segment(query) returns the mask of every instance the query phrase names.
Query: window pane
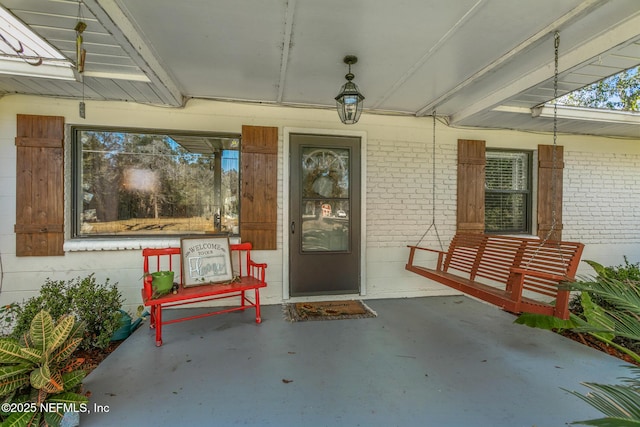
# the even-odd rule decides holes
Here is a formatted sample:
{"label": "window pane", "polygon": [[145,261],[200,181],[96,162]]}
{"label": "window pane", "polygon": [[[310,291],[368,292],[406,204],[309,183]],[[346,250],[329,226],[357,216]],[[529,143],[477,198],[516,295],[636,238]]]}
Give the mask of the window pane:
{"label": "window pane", "polygon": [[77,181],[75,199],[77,216],[76,236],[182,234],[212,232],[238,233],[239,138],[198,135],[161,134],[109,131],[79,130],[75,133],[78,158],[74,163],[74,174]]}
{"label": "window pane", "polygon": [[528,190],[529,164],[528,157],[528,153],[522,152],[504,152],[488,151],[486,154],[486,188],[489,190]]}
{"label": "window pane", "polygon": [[302,252],[323,251],[349,251],[350,220],[349,197],[350,163],[349,159],[350,151],[346,149],[330,149],[311,147],[302,147],[302,201],[303,205],[302,228],[303,237],[302,242]]}
{"label": "window pane", "polygon": [[529,232],[531,228],[529,223],[531,216],[529,211],[530,207],[530,163],[531,153],[524,151],[486,151],[485,203],[485,231],[490,232]]}
{"label": "window pane", "polygon": [[527,231],[527,226],[526,222],[527,214],[527,197],[523,194],[509,194],[487,193],[485,199],[485,227],[487,231]]}

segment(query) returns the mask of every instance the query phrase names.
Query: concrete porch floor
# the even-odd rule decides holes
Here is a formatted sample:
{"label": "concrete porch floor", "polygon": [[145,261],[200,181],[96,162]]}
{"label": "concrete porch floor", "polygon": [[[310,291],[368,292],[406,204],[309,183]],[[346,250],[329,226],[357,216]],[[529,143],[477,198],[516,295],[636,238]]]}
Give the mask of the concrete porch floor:
{"label": "concrete porch floor", "polygon": [[[436,426],[547,427],[564,426],[569,422],[600,417],[600,413],[560,388],[586,392],[580,381],[614,383],[630,373],[622,361],[552,333],[513,324],[514,317],[493,307],[462,296],[365,301],[378,314],[377,318],[291,323],[284,321],[280,305],[263,306],[263,324],[255,325],[253,311],[221,315],[166,326],[163,330],[163,347],[154,346],[154,333],[144,324],[84,380],[85,390],[91,391],[90,413],[80,415],[81,426],[223,426],[240,425],[263,426]],[[101,413],[94,411],[94,404],[109,410]],[[174,314],[167,310],[165,320]]]}

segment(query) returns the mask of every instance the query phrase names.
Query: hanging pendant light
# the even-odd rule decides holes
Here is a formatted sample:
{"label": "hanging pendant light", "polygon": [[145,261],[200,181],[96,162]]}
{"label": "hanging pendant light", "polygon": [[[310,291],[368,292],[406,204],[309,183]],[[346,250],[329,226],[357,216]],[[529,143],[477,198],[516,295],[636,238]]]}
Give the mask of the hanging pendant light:
{"label": "hanging pendant light", "polygon": [[356,63],[358,59],[356,56],[349,55],[344,57],[344,62],[349,65],[349,70],[345,77],[347,81],[341,88],[339,94],[335,97],[337,110],[341,121],[345,124],[354,124],[358,122],[363,108],[363,100],[366,98],[360,93],[356,84],[352,82],[354,76],[351,72],[351,65]]}

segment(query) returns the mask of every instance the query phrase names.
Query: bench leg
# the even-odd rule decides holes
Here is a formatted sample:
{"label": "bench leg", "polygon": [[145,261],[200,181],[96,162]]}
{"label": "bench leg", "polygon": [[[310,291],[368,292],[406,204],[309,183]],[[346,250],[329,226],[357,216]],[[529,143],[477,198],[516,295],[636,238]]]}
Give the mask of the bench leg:
{"label": "bench leg", "polygon": [[161,305],[157,305],[156,308],[156,320],[155,324],[156,336],[156,346],[159,347],[162,345],[162,309]]}
{"label": "bench leg", "polygon": [[242,292],[241,290],[241,296],[240,294],[241,300],[241,304],[242,310],[240,311],[244,311],[246,303],[246,297],[244,289]]}
{"label": "bench leg", "polygon": [[260,302],[259,290],[257,287],[255,290],[255,301],[256,319],[256,323],[261,323],[261,319]]}
{"label": "bench leg", "polygon": [[150,320],[149,327],[150,329],[154,329],[155,328],[156,318],[156,305],[152,305],[151,307],[150,305]]}

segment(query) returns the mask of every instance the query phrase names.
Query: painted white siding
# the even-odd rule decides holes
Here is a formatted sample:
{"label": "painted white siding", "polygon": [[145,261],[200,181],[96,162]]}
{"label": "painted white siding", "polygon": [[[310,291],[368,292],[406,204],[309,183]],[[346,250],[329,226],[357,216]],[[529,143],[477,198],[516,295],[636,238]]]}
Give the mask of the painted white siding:
{"label": "painted white siding", "polygon": [[[366,169],[366,298],[385,298],[451,294],[451,290],[404,271],[408,253],[405,245],[417,243],[432,221],[432,122],[430,118],[398,117],[364,114],[357,125],[347,127],[341,124],[334,110],[301,109],[191,100],[184,109],[171,109],[116,102],[87,102],[87,120],[79,119],[77,101],[21,96],[6,96],[0,99],[0,304],[23,300],[37,291],[45,278],[62,279],[95,273],[98,279],[118,282],[129,308],[140,305],[141,267],[140,243],[137,249],[68,251],[64,257],[15,257],[15,223],[16,153],[15,148],[16,114],[64,115],[67,124],[102,125],[148,128],[240,132],[242,124],[279,127],[278,196],[279,215],[277,243],[279,249],[274,251],[255,251],[254,259],[270,264],[267,270],[268,287],[263,294],[264,304],[281,303],[283,296],[285,254],[283,250],[285,199],[283,195],[287,188],[283,172],[286,163],[283,154],[288,143],[284,136],[284,128],[362,131],[367,134]],[[564,192],[564,239],[587,243],[584,259],[593,259],[605,264],[621,264],[625,254],[632,263],[640,259],[640,130],[637,141],[560,135],[557,143],[565,147]],[[438,122],[436,156],[436,224],[445,246],[455,230],[456,188],[456,148],[458,139],[483,139],[491,147],[534,149],[540,144],[552,144],[551,135],[507,131],[468,129],[451,129]],[[437,247],[434,233],[430,233],[423,243]],[[133,248],[137,245],[119,243],[115,246]],[[100,244],[93,244],[92,248],[105,248]],[[586,265],[580,272],[590,273]]]}

